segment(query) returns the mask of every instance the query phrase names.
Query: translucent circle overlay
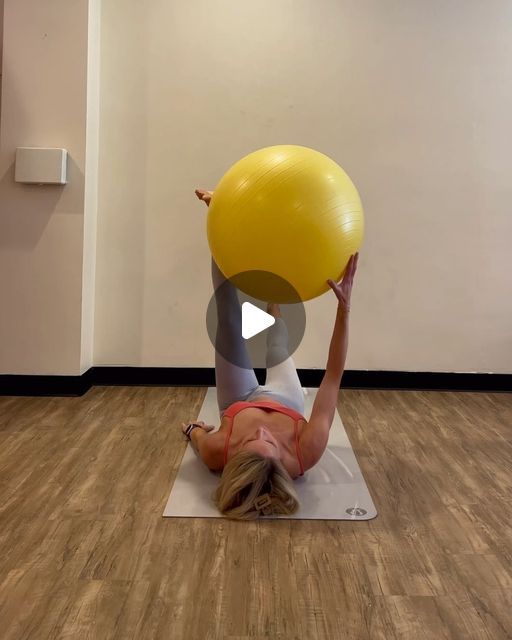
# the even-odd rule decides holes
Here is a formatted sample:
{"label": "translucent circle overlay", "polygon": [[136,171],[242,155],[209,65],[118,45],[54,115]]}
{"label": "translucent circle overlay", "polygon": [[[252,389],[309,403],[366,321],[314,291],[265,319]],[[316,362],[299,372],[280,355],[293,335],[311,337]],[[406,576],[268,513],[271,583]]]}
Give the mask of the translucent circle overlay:
{"label": "translucent circle overlay", "polygon": [[[278,366],[294,353],[300,344],[304,335],[306,326],[306,317],[305,308],[299,296],[292,286],[281,277],[266,271],[247,271],[235,275],[220,285],[209,301],[206,317],[207,330],[210,340],[216,351],[225,360],[241,368],[267,368]],[[248,302],[267,313],[267,301],[249,295],[243,290],[264,291],[286,290],[288,299],[297,301],[290,304],[279,305],[282,318],[276,320],[275,324],[249,339],[244,339],[242,335],[242,304]]]}

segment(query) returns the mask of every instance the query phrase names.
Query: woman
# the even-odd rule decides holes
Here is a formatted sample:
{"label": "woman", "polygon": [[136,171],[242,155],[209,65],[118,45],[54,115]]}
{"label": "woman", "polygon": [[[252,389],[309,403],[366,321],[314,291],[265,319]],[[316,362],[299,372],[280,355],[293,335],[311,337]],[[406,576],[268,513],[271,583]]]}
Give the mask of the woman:
{"label": "woman", "polygon": [[[339,301],[325,374],[315,399],[309,421],[303,417],[304,408],[303,393],[293,361],[288,355],[288,333],[277,304],[268,304],[267,311],[277,319],[267,333],[267,377],[265,386],[258,385],[242,336],[240,305],[235,287],[228,283],[212,259],[212,276],[218,316],[217,340],[215,360],[217,396],[221,419],[220,428],[213,434],[214,426],[199,422],[183,425],[183,430],[202,459],[212,471],[223,471],[214,499],[219,511],[230,518],[250,519],[269,514],[293,514],[299,505],[292,479],[304,474],[319,461],[327,445],[329,432],[337,406],[338,394],[346,357],[348,341],[348,319],[352,286],[358,260],[357,254],[350,259],[341,282],[327,281]],[[197,190],[196,195],[209,206],[212,192]],[[224,358],[228,352],[234,357]],[[238,367],[233,362],[244,364]]]}

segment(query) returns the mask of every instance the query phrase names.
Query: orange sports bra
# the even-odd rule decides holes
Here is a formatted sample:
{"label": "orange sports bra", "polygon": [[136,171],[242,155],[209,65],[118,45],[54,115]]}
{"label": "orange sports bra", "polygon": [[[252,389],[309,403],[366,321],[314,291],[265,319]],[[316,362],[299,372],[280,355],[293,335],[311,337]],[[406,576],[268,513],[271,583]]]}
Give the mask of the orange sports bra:
{"label": "orange sports bra", "polygon": [[226,436],[224,451],[224,466],[227,462],[227,458],[229,443],[233,429],[234,417],[240,412],[248,408],[258,408],[269,411],[275,411],[293,418],[294,423],[295,447],[300,469],[300,475],[304,475],[304,466],[299,443],[298,424],[300,421],[305,419],[301,414],[292,409],[278,403],[271,401],[265,401],[249,402],[239,401],[229,406],[223,413],[223,417],[228,417],[230,420],[229,429]]}

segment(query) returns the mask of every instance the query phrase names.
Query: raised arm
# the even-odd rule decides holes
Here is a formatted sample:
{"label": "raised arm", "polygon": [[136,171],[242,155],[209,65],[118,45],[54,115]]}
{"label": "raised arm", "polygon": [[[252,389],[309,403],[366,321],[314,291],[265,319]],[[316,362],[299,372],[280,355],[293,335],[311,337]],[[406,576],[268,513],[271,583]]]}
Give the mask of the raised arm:
{"label": "raised arm", "polygon": [[350,258],[341,281],[337,283],[331,280],[327,282],[337,296],[338,304],[335,323],[330,344],[326,370],[314,403],[310,419],[303,431],[300,440],[301,447],[305,462],[308,468],[317,463],[326,448],[330,430],[336,410],[341,379],[343,374],[348,346],[348,332],[350,301],[354,275],[357,269],[358,253]]}

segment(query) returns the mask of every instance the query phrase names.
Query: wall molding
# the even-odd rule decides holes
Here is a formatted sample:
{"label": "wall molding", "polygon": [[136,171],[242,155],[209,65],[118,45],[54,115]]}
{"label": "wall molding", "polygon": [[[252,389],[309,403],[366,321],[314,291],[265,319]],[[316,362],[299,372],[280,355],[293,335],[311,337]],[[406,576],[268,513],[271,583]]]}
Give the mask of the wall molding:
{"label": "wall molding", "polygon": [[[83,396],[92,386],[215,386],[214,368],[122,367],[105,367],[92,367],[81,376],[17,375],[0,375],[0,396]],[[512,374],[385,371],[347,370],[344,374],[341,386],[345,388],[372,389],[462,391],[499,392],[512,393]],[[299,377],[304,387],[319,387],[324,371],[320,369],[298,369]],[[257,368],[256,373],[260,383],[264,381],[264,370]]]}

